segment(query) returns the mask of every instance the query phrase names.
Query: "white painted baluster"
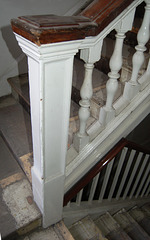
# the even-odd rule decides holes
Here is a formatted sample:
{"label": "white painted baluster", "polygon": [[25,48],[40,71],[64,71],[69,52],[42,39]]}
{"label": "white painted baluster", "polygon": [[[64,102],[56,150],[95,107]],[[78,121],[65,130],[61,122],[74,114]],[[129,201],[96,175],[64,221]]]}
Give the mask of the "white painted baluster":
{"label": "white painted baluster", "polygon": [[79,130],[76,135],[75,133],[74,140],[74,148],[79,152],[83,147],[89,143],[89,136],[86,131],[86,128],[87,122],[90,116],[90,100],[93,94],[92,81],[92,76],[94,65],[94,63],[100,59],[101,50],[102,46],[102,41],[99,41],[96,45],[90,48],[81,50],[81,54],[80,56],[85,62],[85,75],[84,79],[83,84],[80,91],[81,99],[79,103],[80,104],[79,115],[79,119],[80,125]]}
{"label": "white painted baluster", "polygon": [[150,183],[149,186],[145,194],[145,196],[148,196],[150,192]]}
{"label": "white painted baluster", "polygon": [[93,180],[91,188],[90,193],[88,200],[88,203],[91,204],[94,196],[98,181],[100,174],[101,173],[98,173]]}
{"label": "white painted baluster", "polygon": [[112,183],[110,191],[109,190],[108,200],[111,201],[115,188],[117,184],[118,179],[123,165],[127,151],[127,148],[124,148],[122,151],[119,161],[115,175]]}
{"label": "white painted baluster", "polygon": [[80,206],[83,192],[83,190],[82,188],[78,194],[77,193],[76,203],[79,207]]}
{"label": "white painted baluster", "polygon": [[147,188],[150,184],[150,174],[149,176],[142,191],[141,196],[142,197],[143,197]]}
{"label": "white painted baluster", "polygon": [[133,187],[129,197],[131,199],[134,194],[135,191],[138,185],[140,179],[143,173],[143,171],[149,159],[149,155],[146,155],[142,163],[141,167],[139,171],[136,179]]}
{"label": "white painted baluster", "polygon": [[117,79],[119,79],[120,75],[119,73],[118,73],[122,66],[122,51],[123,41],[125,37],[124,33],[120,32],[119,31],[116,35],[116,42],[113,54],[110,60],[110,66],[111,72],[108,74],[109,78],[106,85],[107,95],[106,105],[101,109],[100,114],[100,122],[105,125],[106,124],[112,119],[113,119],[115,115],[115,111],[112,106],[115,94],[118,88],[118,83]]}
{"label": "white painted baluster", "polygon": [[148,175],[149,177],[150,171],[150,162],[146,169],[144,173],[143,174],[142,179],[139,186],[135,196],[137,198],[139,195],[142,189],[144,183],[147,177]]}
{"label": "white painted baluster", "polygon": [[123,195],[123,199],[125,199],[131,186],[132,182],[134,178],[139,165],[142,159],[143,155],[143,153],[139,153],[138,158],[137,157],[136,163],[133,169],[131,174],[130,175],[127,186],[126,187],[125,191]]}
{"label": "white painted baluster", "polygon": [[[122,54],[123,42],[125,37],[125,33],[129,30],[131,29],[132,24],[135,11],[134,9],[130,14],[130,15],[124,18],[115,28],[117,33],[116,36],[116,41],[114,51],[110,60],[110,67],[111,71],[112,72],[108,73],[109,79],[106,85],[107,95],[106,105],[102,108],[101,107],[100,116],[100,124],[101,122],[104,126],[105,125],[115,117],[115,109],[113,108],[113,104],[114,98],[118,88],[118,80],[120,76],[119,72],[122,66]],[[129,20],[130,18],[130,22]]]}
{"label": "white painted baluster", "polygon": [[111,172],[111,170],[113,166],[114,160],[116,158],[113,158],[110,163],[107,164],[107,167],[104,178],[103,183],[100,194],[99,199],[98,201],[101,202],[103,201],[103,199],[107,185]]}
{"label": "white painted baluster", "polygon": [[127,163],[126,167],[121,180],[118,191],[116,197],[117,201],[118,200],[120,196],[124,186],[126,180],[131,166],[133,158],[134,158],[136,151],[134,150],[132,150],[130,154],[130,156]]}
{"label": "white painted baluster", "polygon": [[144,62],[144,52],[146,49],[145,45],[149,39],[150,37],[150,0],[145,0],[146,4],[147,4],[145,8],[145,13],[142,24],[137,36],[138,45],[135,47],[136,51],[134,55],[133,56],[132,63],[133,67],[132,72],[131,79],[130,81],[126,83],[124,91],[124,95],[123,95],[126,99],[130,100],[138,93],[139,89],[139,85],[137,81],[138,77],[138,74],[141,67]]}
{"label": "white painted baluster", "polygon": [[59,221],[62,217],[63,202],[66,159],[69,123],[70,107],[72,83],[73,62],[74,56],[78,51],[80,45],[80,41],[74,41],[50,44],[46,44],[39,46],[17,35],[16,36],[19,44],[28,57],[30,93],[31,113],[34,160],[34,164],[32,168],[32,184],[34,199],[42,213],[43,217],[43,226],[46,227]]}
{"label": "white painted baluster", "polygon": [[[83,84],[80,91],[81,99],[79,103],[80,104],[79,115],[80,124],[79,131],[76,136],[78,136],[78,138],[77,142],[80,138],[80,144],[79,149],[76,150],[80,151],[89,141],[89,137],[87,133],[86,132],[86,128],[87,120],[89,119],[90,115],[90,100],[93,94],[92,83],[92,74],[94,66],[94,64],[88,63],[87,63],[83,66],[85,66],[85,75]],[[78,145],[75,142],[76,137],[74,140],[75,147],[76,146]]]}

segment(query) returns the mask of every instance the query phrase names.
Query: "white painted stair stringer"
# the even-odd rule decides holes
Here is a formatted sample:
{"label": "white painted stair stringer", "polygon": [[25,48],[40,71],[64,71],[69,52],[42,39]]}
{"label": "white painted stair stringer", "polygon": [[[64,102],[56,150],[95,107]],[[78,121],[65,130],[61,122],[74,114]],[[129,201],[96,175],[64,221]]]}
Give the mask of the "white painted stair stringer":
{"label": "white painted stair stringer", "polygon": [[[145,118],[150,112],[150,83],[144,90],[138,93],[134,99],[127,105],[125,109],[108,124],[99,134],[93,141],[83,148],[79,154],[73,149],[70,149],[67,155],[68,158],[67,161],[69,163],[66,167],[65,191],[66,192],[89,170],[123,137],[125,137]],[[99,123],[99,130],[101,127]]]}

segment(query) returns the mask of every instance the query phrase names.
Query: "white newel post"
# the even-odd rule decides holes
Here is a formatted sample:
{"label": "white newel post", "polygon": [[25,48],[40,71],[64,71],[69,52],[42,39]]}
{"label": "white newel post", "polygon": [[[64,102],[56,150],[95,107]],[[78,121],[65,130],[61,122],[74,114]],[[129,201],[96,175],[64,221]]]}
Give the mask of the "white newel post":
{"label": "white newel post", "polygon": [[133,18],[134,20],[135,9],[134,9],[123,19],[119,22],[115,28],[116,32],[117,32],[116,36],[116,40],[114,50],[110,60],[109,67],[110,65],[111,72],[108,73],[109,80],[107,82],[106,87],[107,95],[106,104],[105,106],[101,108],[100,113],[99,120],[101,124],[105,126],[108,122],[110,122],[115,116],[115,109],[113,108],[113,104],[114,98],[118,88],[118,80],[120,77],[120,76],[119,72],[122,67],[122,61],[123,63],[122,56],[123,42],[125,37],[125,33],[132,28]]}
{"label": "white newel post", "polygon": [[130,81],[125,84],[124,94],[123,95],[126,99],[131,100],[139,91],[139,84],[137,80],[138,80],[138,74],[141,67],[144,62],[144,52],[146,49],[145,45],[148,41],[150,37],[150,0],[145,0],[146,5],[145,10],[145,12],[142,24],[139,30],[137,37],[138,45],[135,47],[136,51],[132,59],[132,73]]}
{"label": "white newel post", "polygon": [[86,131],[86,128],[87,122],[90,116],[90,100],[92,97],[93,93],[92,80],[92,76],[94,65],[94,63],[100,59],[101,55],[102,41],[99,41],[93,46],[89,48],[81,50],[80,58],[84,60],[85,64],[84,66],[85,68],[85,72],[84,79],[80,92],[81,99],[79,103],[80,104],[79,115],[79,123],[80,125],[79,130],[74,136],[74,146],[77,151],[80,152],[80,150],[84,148],[89,142],[89,136]]}
{"label": "white newel post", "polygon": [[47,44],[38,46],[27,40],[17,35],[16,36],[19,44],[28,57],[29,77],[30,95],[32,130],[34,161],[34,165],[32,168],[32,183],[34,199],[40,209],[43,216],[43,226],[46,227],[62,219],[62,214],[64,190],[65,166],[68,136],[68,132],[70,109],[70,105],[72,82],[72,75],[74,54],[78,51],[79,41],[76,41],[52,44]]}

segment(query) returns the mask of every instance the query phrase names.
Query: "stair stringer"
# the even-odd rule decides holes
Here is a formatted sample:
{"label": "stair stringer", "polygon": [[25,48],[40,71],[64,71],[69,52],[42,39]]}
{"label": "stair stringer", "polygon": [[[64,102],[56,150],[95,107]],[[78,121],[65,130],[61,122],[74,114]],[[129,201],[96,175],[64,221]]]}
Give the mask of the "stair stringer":
{"label": "stair stringer", "polygon": [[150,112],[150,89],[148,85],[143,91],[139,92],[118,116],[115,117],[112,121],[107,124],[105,128],[97,121],[93,127],[93,131],[92,134],[99,131],[100,132],[94,140],[93,140],[87,145],[83,148],[79,154],[75,151],[73,147],[68,150],[67,157],[66,175],[65,186],[65,193],[80,179],[109,151],[121,138],[125,137],[145,118]]}
{"label": "stair stringer", "polygon": [[75,203],[72,202],[69,206],[64,207],[63,214],[63,220],[67,227],[69,227],[74,223],[87,216],[87,215],[91,215],[90,216],[93,220],[102,215],[108,212],[112,215],[113,215],[117,212],[121,210],[119,209],[125,208],[126,210],[127,211],[131,209],[135,206],[137,205],[140,207],[147,203],[149,203],[150,199],[150,196],[146,197],[142,197],[144,198],[138,197],[140,198],[135,198],[131,199],[127,198],[124,200],[121,198],[118,200],[114,199],[110,201],[106,200],[103,200],[103,202],[98,202],[98,200],[94,200],[89,204],[90,203],[84,201],[80,203],[80,206],[79,206]]}

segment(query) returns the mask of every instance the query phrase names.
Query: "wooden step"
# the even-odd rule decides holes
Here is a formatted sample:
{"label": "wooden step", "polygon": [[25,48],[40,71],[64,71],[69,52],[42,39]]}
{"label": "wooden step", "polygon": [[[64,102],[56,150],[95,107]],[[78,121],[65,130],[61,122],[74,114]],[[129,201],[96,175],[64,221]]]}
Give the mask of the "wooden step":
{"label": "wooden step", "polygon": [[132,218],[130,214],[123,209],[123,210],[120,211],[113,216],[114,218],[126,232],[133,240],[150,240],[150,237],[148,235],[140,225]]}
{"label": "wooden step", "polygon": [[16,239],[19,240],[74,240],[73,236],[71,234],[68,230],[63,222],[64,221],[60,221],[60,222],[46,229],[44,229],[40,228],[35,231],[32,233],[28,234],[23,237],[19,238]]}
{"label": "wooden step", "polygon": [[143,210],[142,212],[142,209],[136,206],[137,207],[132,208],[129,212],[129,213],[144,230],[150,235],[150,217],[147,216]]}
{"label": "wooden step", "polygon": [[8,79],[8,83],[9,83],[12,89],[12,93],[16,100],[17,100],[22,104],[26,111],[30,113],[30,104],[29,89],[28,78],[28,74],[24,73],[26,74],[24,74],[10,78]]}
{"label": "wooden step", "polygon": [[131,239],[127,234],[114,219],[109,213],[107,213],[101,216],[93,222],[95,222],[95,223],[102,232],[106,237],[109,240],[131,240]]}
{"label": "wooden step", "polygon": [[69,230],[73,236],[75,240],[104,240],[104,239],[101,232],[98,227],[94,224],[93,220],[88,216],[73,224]]}
{"label": "wooden step", "polygon": [[[128,44],[124,44],[123,47],[122,55],[123,57],[123,62],[121,72],[120,81],[122,82],[126,82],[124,81],[130,80],[132,69],[132,59],[135,52],[135,47],[136,45],[133,46],[133,44],[129,45]],[[108,59],[110,59],[112,55],[114,49],[115,43],[115,38],[106,37],[103,42],[102,53],[101,53],[103,58]],[[144,52],[145,58],[144,62],[139,72],[139,76],[142,75],[146,68],[149,60],[150,55],[148,50],[149,48],[149,43],[147,47],[148,48],[146,52]],[[114,36],[116,35],[113,32]]]}
{"label": "wooden step", "polygon": [[[30,102],[29,91],[28,74],[24,74],[14,77],[8,79],[8,81],[12,88],[12,93],[16,100],[18,100],[20,104],[24,107],[27,112],[30,113]],[[72,121],[78,119],[78,112],[79,108],[78,104],[77,104],[73,101],[71,101],[70,116],[70,121]]]}

